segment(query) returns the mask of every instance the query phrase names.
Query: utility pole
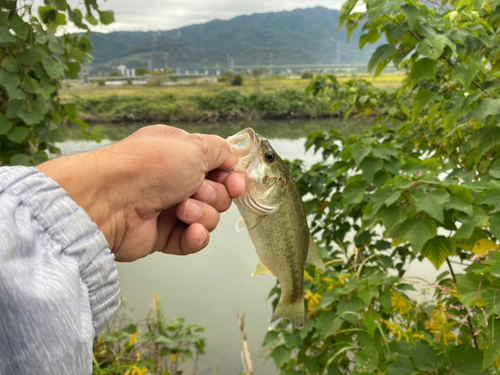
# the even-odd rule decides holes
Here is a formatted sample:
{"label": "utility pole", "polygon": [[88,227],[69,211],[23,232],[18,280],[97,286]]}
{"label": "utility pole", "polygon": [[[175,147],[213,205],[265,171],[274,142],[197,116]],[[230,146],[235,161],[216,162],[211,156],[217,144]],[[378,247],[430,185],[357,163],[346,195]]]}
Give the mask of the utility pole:
{"label": "utility pole", "polygon": [[269,65],[270,69],[269,70],[269,74],[272,75],[272,53],[269,53],[269,59],[270,63]]}

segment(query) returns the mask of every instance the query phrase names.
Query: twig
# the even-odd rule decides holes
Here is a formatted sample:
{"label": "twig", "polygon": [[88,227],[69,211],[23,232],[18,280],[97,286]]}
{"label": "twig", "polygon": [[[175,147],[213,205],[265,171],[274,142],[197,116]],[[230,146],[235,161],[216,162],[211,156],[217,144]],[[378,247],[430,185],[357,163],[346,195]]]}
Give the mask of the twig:
{"label": "twig", "polygon": [[245,315],[240,315],[238,310],[237,315],[239,327],[242,332],[243,341],[242,362],[244,370],[246,375],[254,375],[253,368],[250,353],[248,346],[247,338],[247,334],[244,321]]}
{"label": "twig", "polygon": [[[479,350],[479,348],[477,340],[475,336],[475,333],[473,325],[470,317],[468,313],[467,314],[467,321],[468,321],[472,336],[473,341],[476,348],[477,349]],[[454,281],[456,284],[457,280],[454,271],[450,262],[448,258],[446,260],[451,274]]]}

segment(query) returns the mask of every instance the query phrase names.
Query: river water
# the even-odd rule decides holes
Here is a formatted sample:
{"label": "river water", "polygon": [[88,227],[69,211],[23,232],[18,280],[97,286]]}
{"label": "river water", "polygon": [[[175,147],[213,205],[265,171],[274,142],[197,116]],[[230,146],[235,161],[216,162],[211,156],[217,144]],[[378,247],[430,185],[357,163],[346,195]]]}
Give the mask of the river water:
{"label": "river water", "polygon": [[[269,326],[272,313],[271,304],[267,297],[276,280],[272,275],[250,276],[257,263],[257,255],[246,231],[236,233],[235,226],[239,213],[234,205],[222,216],[218,227],[211,235],[210,243],[206,249],[197,254],[185,257],[156,254],[132,263],[118,263],[118,269],[122,294],[136,319],[144,319],[151,306],[153,295],[157,292],[169,319],[176,317],[184,317],[188,324],[198,324],[205,328],[204,336],[207,340],[206,355],[200,357],[198,374],[237,374],[243,371],[241,360],[242,340],[236,316],[238,311],[246,314],[246,324],[249,345],[256,375],[275,375],[277,370],[271,360],[266,360],[267,354],[260,351],[261,344]],[[264,121],[206,124],[179,124],[178,126],[190,132],[216,134],[226,137],[250,126],[269,140],[281,158],[291,159],[300,158],[310,165],[321,159],[310,151],[305,153],[304,144],[306,135],[312,130],[334,128],[344,135],[359,133],[369,125],[364,121],[351,121],[344,123],[340,120],[331,119],[318,121]],[[122,139],[144,124],[113,124],[104,126],[103,133],[105,138],[100,144],[85,140],[78,129],[69,129],[64,143],[59,145],[64,154],[89,150]],[[425,273],[431,279],[438,273],[430,263],[426,262],[411,267],[408,273],[415,275]],[[188,364],[184,368],[186,374],[190,374],[192,366]]]}

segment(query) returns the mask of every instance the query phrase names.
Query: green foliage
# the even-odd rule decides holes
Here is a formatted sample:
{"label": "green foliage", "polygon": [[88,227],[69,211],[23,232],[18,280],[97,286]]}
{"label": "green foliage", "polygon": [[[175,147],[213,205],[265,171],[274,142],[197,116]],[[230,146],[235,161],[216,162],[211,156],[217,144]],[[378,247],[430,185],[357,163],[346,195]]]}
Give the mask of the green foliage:
{"label": "green foliage", "polygon": [[[308,89],[308,93],[329,98],[333,110],[342,111],[345,117],[373,115],[375,125],[361,134],[343,137],[335,131],[310,133],[305,147],[322,153],[323,161],[306,170],[299,160],[291,164],[314,233],[328,265],[325,273],[310,266],[305,275],[305,284],[308,318],[302,331],[293,330],[286,320],[268,333],[263,344],[283,374],[436,374],[497,374],[500,361],[500,341],[498,316],[500,312],[500,178],[500,127],[500,86],[499,82],[500,40],[496,31],[500,25],[500,1],[452,1],[443,2],[389,1],[383,0],[365,1],[367,13],[354,12],[357,0],[349,0],[344,3],[340,19],[349,34],[361,26],[360,48],[383,37],[387,43],[377,48],[370,61],[370,68],[378,75],[390,62],[408,74],[399,92],[376,91],[370,82],[356,80],[340,83],[332,75],[314,77]],[[404,278],[409,261],[427,259],[437,268],[449,268],[436,279],[424,281],[426,274]],[[451,262],[461,262],[463,271],[456,276]],[[280,292],[277,285],[270,293],[276,306]],[[419,297],[415,287],[425,295]]]}
{"label": "green foliage", "polygon": [[142,66],[136,68],[136,74],[137,76],[141,76],[149,73],[149,71],[146,67]]}
{"label": "green foliage", "polygon": [[[68,121],[79,124],[86,135],[92,137],[85,129],[88,125],[77,118],[77,113],[74,105],[66,105],[58,97],[58,91],[62,86],[63,77],[76,78],[82,64],[89,64],[92,59],[90,54],[92,47],[89,41],[81,34],[59,34],[61,28],[71,25],[89,32],[86,21],[92,24],[99,24],[93,16],[98,14],[101,23],[108,24],[114,20],[113,11],[100,11],[96,0],[86,0],[80,5],[81,9],[68,5],[65,0],[47,1],[35,10],[31,4],[9,0],[0,2],[0,57],[1,61],[0,78],[0,165],[35,165],[48,159],[47,151],[54,154],[60,153],[53,143],[60,141],[61,127]],[[84,20],[82,10],[86,13]]]}
{"label": "green foliage", "polygon": [[235,75],[232,79],[231,81],[231,85],[234,86],[239,86],[243,85],[243,77],[240,75]]}
{"label": "green foliage", "polygon": [[[155,292],[152,308],[141,327],[133,323],[124,311],[120,312],[108,328],[95,339],[93,356],[94,362],[93,375],[131,375],[164,374],[176,375],[182,373],[180,367],[193,360],[195,361],[195,367],[199,355],[205,354],[205,339],[197,335],[205,330],[201,327],[196,325],[186,325],[184,318],[176,318],[168,323],[156,293]],[[121,310],[125,310],[122,304]]]}

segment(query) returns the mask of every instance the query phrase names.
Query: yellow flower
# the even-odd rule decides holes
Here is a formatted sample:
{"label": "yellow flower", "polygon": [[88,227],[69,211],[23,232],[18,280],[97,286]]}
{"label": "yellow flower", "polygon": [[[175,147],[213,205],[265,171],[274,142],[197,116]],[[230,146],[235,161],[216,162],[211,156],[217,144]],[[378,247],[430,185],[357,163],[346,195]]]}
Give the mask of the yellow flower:
{"label": "yellow flower", "polygon": [[159,310],[159,299],[160,301],[158,294],[155,292],[153,299],[153,303],[155,311],[158,312]]}
{"label": "yellow flower", "polygon": [[139,352],[136,353],[137,361],[138,363],[141,359],[141,356]]}
{"label": "yellow flower", "polygon": [[313,281],[313,279],[306,270],[305,272],[304,270],[304,280],[307,281]]}
{"label": "yellow flower", "polygon": [[306,293],[305,298],[308,302],[308,308],[309,312],[308,317],[309,317],[314,315],[318,313],[313,311],[319,304],[321,298],[321,294],[310,292],[312,291],[307,290]]}
{"label": "yellow flower", "polygon": [[168,357],[168,361],[169,360],[173,362],[174,362],[178,360],[178,358],[177,354],[174,353],[172,354]]}
{"label": "yellow flower", "polygon": [[412,302],[408,302],[402,294],[397,292],[392,292],[391,303],[391,305],[393,309],[393,311],[400,313],[402,315],[404,315],[410,311],[413,307]]}
{"label": "yellow flower", "polygon": [[423,339],[425,338],[424,335],[420,334],[414,334],[413,337],[416,338]]}
{"label": "yellow flower", "polygon": [[429,320],[425,324],[425,328],[429,330],[434,336],[438,342],[443,342],[446,347],[449,341],[454,340],[458,344],[462,344],[461,340],[460,340],[451,332],[452,331],[448,328],[455,325],[459,323],[449,319],[452,319],[450,315],[447,311],[442,310],[441,304],[438,304],[435,309]]}
{"label": "yellow flower", "polygon": [[126,371],[125,375],[145,375],[148,373],[148,369],[145,367],[142,368],[142,369],[135,365],[132,367],[133,368]]}
{"label": "yellow flower", "polygon": [[[397,339],[398,343],[401,339],[403,335],[403,333],[399,325],[395,322],[394,321],[392,322],[386,321],[388,320],[381,319],[381,320],[387,327],[390,331],[390,335],[391,334],[398,337]],[[405,336],[406,338],[406,333]],[[408,342],[408,337],[407,340]]]}
{"label": "yellow flower", "polygon": [[138,342],[137,341],[138,335],[143,331],[137,331],[136,333],[130,334],[128,343],[129,345],[133,345]]}

